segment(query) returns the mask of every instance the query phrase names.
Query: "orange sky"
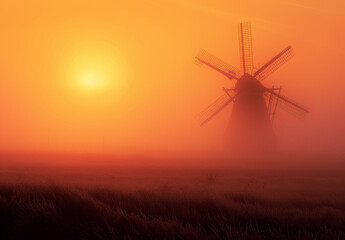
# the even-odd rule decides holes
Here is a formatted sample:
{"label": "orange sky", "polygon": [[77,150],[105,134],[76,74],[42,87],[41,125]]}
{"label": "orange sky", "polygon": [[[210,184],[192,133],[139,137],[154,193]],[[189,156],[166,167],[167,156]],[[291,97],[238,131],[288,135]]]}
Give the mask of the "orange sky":
{"label": "orange sky", "polygon": [[236,1],[179,0],[163,1],[113,1],[108,0],[84,1],[25,1],[13,0],[0,2],[0,148],[87,152],[107,152],[124,154],[209,153],[217,151],[228,123],[231,107],[226,110],[206,126],[200,128],[194,118],[196,114],[222,94],[221,86],[230,87],[234,84],[207,67],[200,68],[194,64],[194,57],[200,48],[204,48],[235,66],[239,66],[237,24],[242,21],[252,21],[254,57],[255,68],[290,44],[294,47],[296,56],[264,82],[268,86],[282,84],[284,94],[309,107],[311,112],[302,122],[279,110],[274,128],[283,147],[294,148],[342,150],[345,133],[343,125],[345,118],[344,102],[345,75],[342,70],[345,54],[344,1],[292,1],[288,0]]}

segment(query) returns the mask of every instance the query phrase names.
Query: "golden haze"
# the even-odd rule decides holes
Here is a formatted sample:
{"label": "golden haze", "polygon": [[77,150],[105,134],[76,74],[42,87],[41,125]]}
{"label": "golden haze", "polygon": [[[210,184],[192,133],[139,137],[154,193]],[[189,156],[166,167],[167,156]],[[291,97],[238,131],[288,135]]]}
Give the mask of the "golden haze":
{"label": "golden haze", "polygon": [[193,117],[221,94],[221,87],[233,84],[210,69],[194,66],[194,57],[200,46],[238,67],[239,61],[237,34],[237,24],[242,21],[251,21],[253,30],[254,61],[257,67],[289,44],[294,47],[296,55],[293,59],[265,81],[266,85],[283,85],[285,94],[310,107],[311,112],[306,119],[299,121],[280,111],[275,126],[278,137],[285,148],[314,150],[343,151],[345,111],[343,107],[345,82],[342,68],[344,56],[344,1],[293,1],[289,0],[237,1],[132,1],[65,1],[24,1],[15,0],[0,2],[0,112],[0,143],[3,150],[15,149],[113,153],[126,154],[148,154],[153,155],[170,153],[181,154],[213,153],[218,151],[231,109],[221,114],[207,126],[200,128]]}

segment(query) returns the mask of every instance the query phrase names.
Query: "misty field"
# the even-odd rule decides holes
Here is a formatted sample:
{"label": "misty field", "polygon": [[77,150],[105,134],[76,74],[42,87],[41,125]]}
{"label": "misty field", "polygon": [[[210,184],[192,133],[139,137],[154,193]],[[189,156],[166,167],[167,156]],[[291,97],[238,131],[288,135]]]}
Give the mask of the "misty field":
{"label": "misty field", "polygon": [[56,165],[5,163],[1,162],[0,207],[2,229],[0,239],[345,239],[345,178],[343,169],[309,169],[297,170],[293,168],[287,169],[257,169],[201,166],[197,167],[192,164],[187,167],[181,165],[177,167],[149,164],[140,166],[118,165],[88,165],[83,167],[79,164],[71,165]]}

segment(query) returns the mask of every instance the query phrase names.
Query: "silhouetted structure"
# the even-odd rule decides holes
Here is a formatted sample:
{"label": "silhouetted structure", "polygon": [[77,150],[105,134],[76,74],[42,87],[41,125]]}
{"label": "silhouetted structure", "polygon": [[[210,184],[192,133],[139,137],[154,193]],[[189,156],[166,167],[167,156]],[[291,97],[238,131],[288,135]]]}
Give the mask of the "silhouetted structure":
{"label": "silhouetted structure", "polygon": [[252,39],[250,23],[239,23],[239,38],[240,58],[241,70],[233,67],[202,49],[200,51],[196,57],[198,63],[204,64],[225,75],[228,79],[237,81],[233,89],[223,89],[225,93],[197,116],[201,126],[210,120],[232,102],[234,102],[234,104],[231,116],[231,121],[229,134],[233,140],[231,146],[236,148],[243,147],[250,147],[251,149],[264,150],[272,147],[275,143],[275,139],[272,127],[272,123],[275,116],[277,105],[297,116],[301,116],[309,111],[281,94],[281,87],[277,88],[267,88],[261,82],[280,67],[286,62],[293,57],[293,50],[290,45],[260,68],[254,71],[253,64]]}

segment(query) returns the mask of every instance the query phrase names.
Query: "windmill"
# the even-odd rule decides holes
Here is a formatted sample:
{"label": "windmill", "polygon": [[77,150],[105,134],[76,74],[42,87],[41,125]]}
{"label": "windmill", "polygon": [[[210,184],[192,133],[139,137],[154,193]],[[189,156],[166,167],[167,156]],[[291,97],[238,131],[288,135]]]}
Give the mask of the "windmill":
{"label": "windmill", "polygon": [[291,46],[287,47],[261,67],[255,70],[253,66],[252,37],[250,23],[239,23],[239,39],[240,61],[241,68],[239,69],[230,65],[202,49],[199,52],[196,57],[197,63],[207,66],[226,76],[228,79],[236,81],[234,88],[227,89],[223,87],[224,94],[220,97],[197,116],[198,121],[203,125],[209,121],[231,103],[234,103],[231,115],[231,127],[229,132],[239,145],[270,147],[274,142],[274,135],[272,125],[276,112],[278,106],[299,118],[308,112],[308,109],[298,104],[294,101],[281,94],[282,87],[277,88],[273,86],[269,88],[263,85],[262,81],[268,77],[285,63],[293,57],[294,53]]}

